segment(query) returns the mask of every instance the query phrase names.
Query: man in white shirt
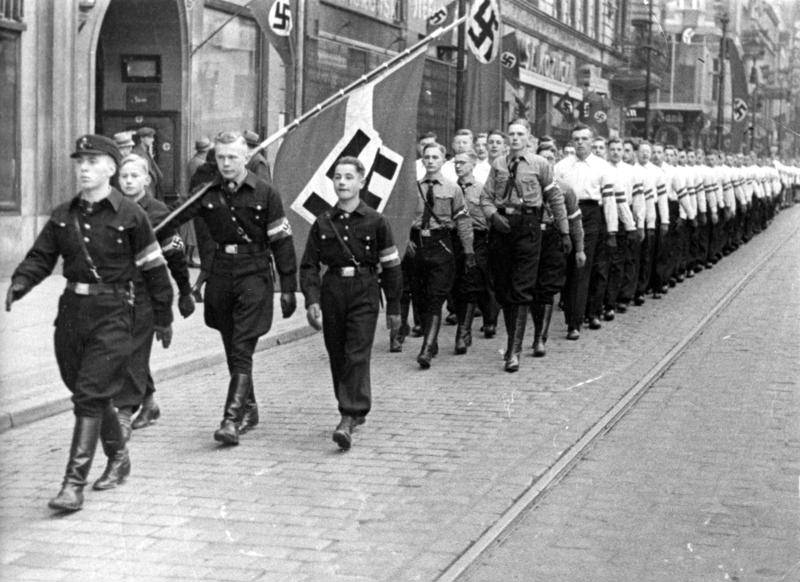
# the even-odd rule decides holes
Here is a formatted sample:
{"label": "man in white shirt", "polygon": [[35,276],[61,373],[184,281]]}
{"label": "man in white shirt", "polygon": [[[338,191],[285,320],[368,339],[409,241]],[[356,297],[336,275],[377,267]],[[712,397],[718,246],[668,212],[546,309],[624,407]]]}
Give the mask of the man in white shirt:
{"label": "man in white shirt", "polygon": [[[452,145],[453,156],[470,151],[474,151],[474,139],[473,132],[469,129],[462,128],[457,130],[453,138]],[[458,184],[458,176],[455,169],[453,157],[443,164],[441,171],[442,175],[445,179],[453,184]],[[485,177],[482,182],[485,182]]]}
{"label": "man in white shirt", "polygon": [[583,269],[578,268],[572,254],[568,260],[567,277],[563,301],[568,330],[567,339],[578,340],[586,312],[589,290],[590,279],[597,249],[601,236],[606,236],[605,244],[615,246],[619,219],[616,201],[614,195],[614,183],[611,169],[606,161],[591,153],[591,145],[593,138],[593,130],[586,125],[580,124],[573,128],[571,135],[575,150],[575,156],[567,156],[556,164],[554,170],[555,181],[561,189],[570,189],[576,194],[581,212],[584,235],[584,250],[586,257],[586,263]]}
{"label": "man in white shirt", "polygon": [[[641,141],[638,146],[636,152],[642,178],[645,202],[645,220],[646,236],[641,245],[640,264],[636,294],[634,298],[634,304],[638,306],[644,304],[644,295],[652,288],[651,284],[656,248],[656,229],[659,217],[666,217],[666,225],[668,229],[668,211],[666,203],[666,185],[663,174],[651,161],[652,147],[648,141]],[[656,292],[654,298],[660,298],[660,293]]]}
{"label": "man in white shirt", "polygon": [[629,137],[622,142],[622,162],[627,170],[631,175],[632,186],[630,206],[637,235],[634,239],[628,239],[628,249],[625,260],[623,280],[615,310],[624,314],[636,295],[638,284],[638,277],[642,243],[645,238],[645,201],[643,183],[643,172],[636,159],[636,150],[637,144]]}
{"label": "man in white shirt", "polygon": [[491,160],[489,159],[488,142],[488,133],[478,133],[475,138],[475,142],[474,146],[478,161],[477,161],[473,170],[473,176],[475,180],[481,184],[485,183],[491,168]]}

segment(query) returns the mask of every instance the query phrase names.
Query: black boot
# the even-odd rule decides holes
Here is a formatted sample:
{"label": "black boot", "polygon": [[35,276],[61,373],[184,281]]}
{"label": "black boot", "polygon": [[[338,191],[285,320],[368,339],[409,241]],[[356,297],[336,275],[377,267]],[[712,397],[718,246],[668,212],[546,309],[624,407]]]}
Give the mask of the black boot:
{"label": "black boot", "polygon": [[254,428],[258,424],[259,420],[258,406],[255,399],[254,388],[251,381],[250,386],[250,390],[247,398],[245,404],[244,412],[239,429],[239,434],[243,434]]}
{"label": "black boot", "polygon": [[160,416],[160,410],[158,405],[155,401],[152,393],[145,397],[138,415],[132,424],[132,429],[140,429],[148,426],[156,421]]}
{"label": "black boot", "polygon": [[505,371],[510,372],[516,372],[519,368],[519,359],[522,351],[525,329],[528,317],[528,307],[525,305],[515,307],[515,317],[510,352],[505,365]]}
{"label": "black boot", "polygon": [[340,449],[347,450],[351,448],[352,440],[352,430],[355,423],[355,419],[347,415],[342,415],[339,423],[333,433],[332,440],[337,443]]}
{"label": "black boot", "polygon": [[541,357],[545,355],[545,351],[544,342],[542,337],[544,324],[545,305],[540,303],[533,303],[530,308],[533,320],[534,326],[533,355],[536,357]]}
{"label": "black boot", "polygon": [[466,354],[469,346],[470,348],[472,341],[471,330],[475,312],[475,303],[467,303],[464,312],[458,325],[455,343],[455,354]]}
{"label": "black boot", "polygon": [[438,349],[438,335],[441,323],[441,314],[429,315],[426,327],[422,347],[420,353],[416,359],[421,368],[426,369],[430,368],[432,358],[435,356]]}
{"label": "black boot", "polygon": [[82,509],[83,499],[83,490],[86,484],[99,436],[102,418],[94,417],[76,416],[69,458],[61,490],[58,495],[49,501],[48,506],[52,509],[60,511],[76,511]]}
{"label": "black boot", "polygon": [[410,308],[410,303],[406,301],[401,301],[401,324],[397,335],[396,340],[400,345],[400,350],[396,351],[402,351],[402,345],[405,339],[410,333],[411,329],[408,323],[408,320]]}
{"label": "black boot", "polygon": [[[502,310],[507,336],[507,346],[503,357],[505,361],[509,359],[512,349],[517,306],[513,306],[503,307]],[[527,311],[526,316],[527,318]]]}
{"label": "black boot", "polygon": [[246,400],[251,388],[251,377],[246,374],[237,373],[231,375],[223,419],[220,424],[220,428],[214,432],[214,439],[224,444],[233,445],[237,445],[239,441],[239,429],[243,414]]}
{"label": "black boot", "polygon": [[540,355],[534,352],[534,356],[541,357],[546,355],[545,347],[549,334],[549,329],[552,317],[553,309],[553,303],[544,305],[544,317],[543,328],[541,336],[541,353]]}
{"label": "black boot", "polygon": [[125,435],[116,410],[113,404],[109,403],[103,413],[100,435],[101,444],[108,460],[106,468],[101,477],[93,484],[93,489],[98,490],[112,489],[122,484],[131,471],[131,464],[126,442]]}

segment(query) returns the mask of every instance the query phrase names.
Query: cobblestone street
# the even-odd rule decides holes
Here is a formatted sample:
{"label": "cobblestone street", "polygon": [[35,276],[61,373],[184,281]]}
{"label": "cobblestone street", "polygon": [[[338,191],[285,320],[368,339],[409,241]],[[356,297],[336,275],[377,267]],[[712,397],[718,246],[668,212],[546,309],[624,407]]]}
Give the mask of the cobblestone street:
{"label": "cobblestone street", "polygon": [[[539,564],[519,580],[725,580],[779,580],[797,560],[798,400],[798,207],[780,213],[771,227],[718,265],[595,331],[585,330],[579,342],[566,342],[562,313],[555,313],[546,359],[533,359],[528,349],[517,375],[502,372],[503,332],[492,340],[478,338],[467,356],[452,356],[454,327],[444,327],[440,353],[429,371],[421,371],[415,361],[420,339],[408,339],[403,354],[388,354],[388,332],[380,328],[372,360],[374,410],[356,433],[353,450],[341,454],[329,437],[338,419],[322,338],[318,335],[257,353],[254,376],[262,423],[235,447],[220,449],[211,437],[221,417],[228,375],[224,364],[200,369],[157,385],[163,415],[156,425],[134,433],[131,445],[133,472],[124,487],[103,493],[87,490],[84,510],[64,517],[51,517],[46,501],[57,492],[66,458],[72,420],[68,412],[4,432],[0,441],[0,578],[4,580],[259,581],[313,581],[433,580],[510,507],[514,500],[695,326],[745,273],[778,245],[783,246],[687,354],[607,437],[613,446],[599,445],[532,513],[537,535],[523,539],[521,552]],[[91,479],[99,475],[106,463],[98,446]],[[487,567],[483,580],[514,580]],[[755,571],[748,556],[763,557],[764,572]],[[631,577],[615,576],[617,565],[630,566]],[[646,540],[635,552],[622,551],[640,537]],[[746,535],[753,527],[764,534],[756,540]],[[558,570],[558,564],[573,562],[574,570]],[[700,364],[707,373],[700,383],[696,371]],[[669,539],[650,536],[666,528]]]}
{"label": "cobblestone street", "polygon": [[761,270],[629,412],[532,511],[527,512],[465,578],[471,581],[519,580],[560,582],[587,580],[615,582],[619,580],[708,582],[715,581],[800,581],[800,513],[798,503],[800,393],[797,389],[800,376],[800,265],[797,254],[799,239],[796,235]]}

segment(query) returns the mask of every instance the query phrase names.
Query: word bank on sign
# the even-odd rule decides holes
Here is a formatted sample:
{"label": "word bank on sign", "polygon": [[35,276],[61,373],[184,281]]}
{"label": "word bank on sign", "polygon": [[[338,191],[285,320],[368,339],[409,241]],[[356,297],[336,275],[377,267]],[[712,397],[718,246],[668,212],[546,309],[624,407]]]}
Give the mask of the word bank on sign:
{"label": "word bank on sign", "polygon": [[466,34],[468,46],[478,61],[485,64],[493,61],[500,50],[500,15],[496,0],[475,0],[470,8]]}

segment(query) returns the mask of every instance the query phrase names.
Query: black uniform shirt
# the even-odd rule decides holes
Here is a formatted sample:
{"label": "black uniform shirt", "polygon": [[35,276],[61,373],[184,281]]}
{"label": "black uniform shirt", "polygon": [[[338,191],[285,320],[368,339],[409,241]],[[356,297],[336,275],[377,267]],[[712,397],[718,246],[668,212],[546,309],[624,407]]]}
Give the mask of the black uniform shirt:
{"label": "black uniform shirt", "polygon": [[157,325],[168,325],[172,320],[171,308],[172,290],[167,274],[163,255],[144,210],[136,203],[126,199],[119,191],[113,189],[105,199],[90,205],[77,196],[70,201],[57,206],[29,252],[14,272],[12,280],[23,284],[27,291],[52,273],[59,256],[63,256],[63,275],[69,282],[94,283],[99,282],[92,272],[82,249],[79,236],[83,241],[102,282],[110,284],[127,284],[137,278],[137,271],[141,268],[145,276],[147,289],[152,301]]}
{"label": "black uniform shirt", "polygon": [[[217,245],[261,243],[270,248],[279,274],[282,292],[294,292],[297,288],[297,263],[293,245],[291,226],[284,212],[279,192],[249,171],[243,181],[232,191],[220,182],[211,187],[199,200],[176,219],[180,224],[198,216],[205,222],[211,237]],[[222,180],[220,175],[217,180]]]}
{"label": "black uniform shirt", "polygon": [[[320,264],[331,268],[354,267],[351,254],[362,267],[381,267],[381,285],[387,298],[387,313],[398,314],[402,285],[399,253],[394,243],[390,225],[385,217],[361,201],[351,214],[336,207],[320,215],[312,226],[301,263],[300,279],[307,306],[320,302]],[[346,252],[336,235],[334,228],[350,251]]]}

